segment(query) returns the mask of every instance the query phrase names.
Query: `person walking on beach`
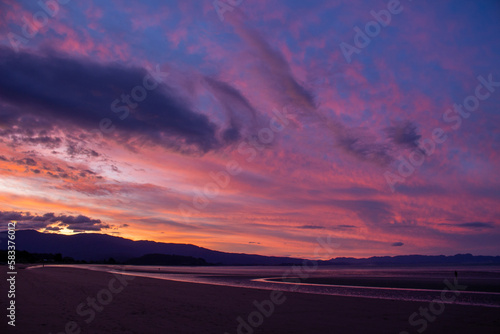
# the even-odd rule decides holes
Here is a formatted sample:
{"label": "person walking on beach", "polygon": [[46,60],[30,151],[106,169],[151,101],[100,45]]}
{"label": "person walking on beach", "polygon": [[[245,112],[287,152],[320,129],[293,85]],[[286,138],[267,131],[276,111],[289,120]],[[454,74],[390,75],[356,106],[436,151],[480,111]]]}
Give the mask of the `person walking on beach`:
{"label": "person walking on beach", "polygon": [[459,277],[458,276],[458,275],[457,271],[454,272],[455,278]]}

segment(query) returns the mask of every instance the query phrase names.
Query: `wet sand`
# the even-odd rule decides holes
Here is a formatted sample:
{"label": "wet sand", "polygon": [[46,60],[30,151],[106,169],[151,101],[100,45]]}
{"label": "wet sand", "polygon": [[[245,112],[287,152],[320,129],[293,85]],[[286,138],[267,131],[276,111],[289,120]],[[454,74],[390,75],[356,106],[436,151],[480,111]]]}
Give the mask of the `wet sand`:
{"label": "wet sand", "polygon": [[[431,278],[425,277],[421,278],[407,277],[349,277],[345,278],[341,277],[317,277],[300,279],[302,283],[336,285],[371,287],[394,288],[423,289],[431,289],[440,290],[445,287],[443,282],[446,278],[449,282],[454,282],[454,277],[451,275],[447,277]],[[465,285],[467,291],[490,292],[500,293],[500,278],[496,277],[479,279],[475,278],[460,277],[458,281],[460,285]],[[290,279],[274,279],[270,281],[289,281],[294,282]]]}
{"label": "wet sand", "polygon": [[[70,268],[48,268],[18,270],[16,285],[16,327],[7,326],[7,318],[3,314],[0,332],[29,334],[34,333],[191,333],[238,333],[238,316],[246,323],[246,329],[241,328],[240,333],[301,333],[399,333],[403,331],[414,334],[423,325],[411,326],[408,321],[409,316],[421,307],[429,307],[429,303],[381,300],[361,298],[305,294],[288,292],[271,297],[272,291],[197,284],[136,277],[128,280],[110,273]],[[447,304],[442,314],[438,315],[433,322],[427,321],[426,333],[498,333],[500,329],[500,308],[493,308]],[[258,315],[253,301],[275,300],[273,313],[268,317]],[[5,279],[0,282],[2,294],[0,305],[6,314],[7,300],[7,283]],[[248,326],[248,316],[253,312],[253,320],[257,327]],[[93,308],[88,304],[88,299],[94,302]],[[420,315],[415,319],[424,319]]]}

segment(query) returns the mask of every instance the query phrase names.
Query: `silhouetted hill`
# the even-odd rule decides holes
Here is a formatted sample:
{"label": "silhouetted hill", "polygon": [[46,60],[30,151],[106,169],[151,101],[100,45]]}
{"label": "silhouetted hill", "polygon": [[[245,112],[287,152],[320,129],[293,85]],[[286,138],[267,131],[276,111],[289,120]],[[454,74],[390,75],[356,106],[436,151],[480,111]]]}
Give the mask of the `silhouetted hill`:
{"label": "silhouetted hill", "polygon": [[[302,265],[303,259],[283,257],[276,257],[237,253],[229,253],[212,250],[188,244],[163,243],[151,241],[135,241],[119,237],[102,234],[86,233],[70,235],[43,233],[32,230],[21,230],[16,232],[16,249],[27,251],[31,253],[49,253],[53,254],[60,253],[79,261],[105,261],[111,257],[119,262],[125,262],[132,259],[140,258],[145,261],[149,261],[148,257],[143,256],[150,254],[163,255],[167,254],[204,259],[208,263],[227,265]],[[326,261],[319,261],[319,265],[389,266],[414,266],[473,265],[489,265],[493,264],[500,265],[500,256],[474,256],[470,254],[458,254],[454,256],[432,256],[414,255],[374,257],[361,259],[351,258],[336,258]],[[6,232],[0,232],[0,249],[7,249]]]}
{"label": "silhouetted hill", "polygon": [[145,265],[168,266],[204,266],[209,265],[205,260],[201,258],[197,258],[189,256],[172,255],[162,254],[148,254],[137,258],[131,259],[126,261],[125,264],[140,265]]}
{"label": "silhouetted hill", "polygon": [[[151,241],[135,241],[119,237],[102,234],[86,233],[71,235],[66,235],[47,233],[42,233],[32,230],[18,230],[16,234],[16,249],[23,250],[33,253],[61,253],[76,260],[95,261],[101,261],[109,258],[113,258],[120,262],[124,262],[130,259],[140,257],[147,254],[172,254],[204,259],[210,263],[228,265],[272,265],[293,264],[301,264],[303,260],[285,257],[275,257],[247,254],[219,252],[189,244],[162,243]],[[7,232],[0,232],[3,236],[0,249],[6,249],[7,245],[5,237]]]}
{"label": "silhouetted hill", "polygon": [[391,256],[363,258],[359,259],[355,258],[334,258],[328,261],[330,264],[337,265],[373,266],[422,266],[469,265],[500,265],[500,256],[474,256],[471,254],[459,254],[452,256],[439,255],[435,256],[417,255],[405,255],[390,257]]}

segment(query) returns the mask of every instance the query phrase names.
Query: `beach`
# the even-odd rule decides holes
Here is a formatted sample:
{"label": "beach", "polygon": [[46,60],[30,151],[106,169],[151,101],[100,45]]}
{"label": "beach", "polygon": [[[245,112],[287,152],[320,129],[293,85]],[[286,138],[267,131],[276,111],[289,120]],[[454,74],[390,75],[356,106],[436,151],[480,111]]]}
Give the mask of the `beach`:
{"label": "beach", "polygon": [[500,1],[353,0],[149,0],[0,0],[0,151],[0,309],[0,334],[168,333],[179,334],[357,334],[500,333]]}
{"label": "beach", "polygon": [[[428,307],[428,303],[384,300],[376,299],[308,294],[289,292],[276,292],[273,296],[273,291],[171,281],[106,273],[81,269],[47,267],[28,270],[19,269],[16,284],[16,327],[8,326],[5,315],[0,328],[7,328],[8,333],[175,333],[239,333],[255,333],[398,333],[402,332],[415,333],[424,325],[411,326],[407,319],[421,307]],[[443,311],[426,324],[425,333],[497,333],[500,327],[500,308],[446,304]],[[2,308],[6,313],[7,298],[1,298]],[[2,279],[2,291],[7,291],[7,281]]]}

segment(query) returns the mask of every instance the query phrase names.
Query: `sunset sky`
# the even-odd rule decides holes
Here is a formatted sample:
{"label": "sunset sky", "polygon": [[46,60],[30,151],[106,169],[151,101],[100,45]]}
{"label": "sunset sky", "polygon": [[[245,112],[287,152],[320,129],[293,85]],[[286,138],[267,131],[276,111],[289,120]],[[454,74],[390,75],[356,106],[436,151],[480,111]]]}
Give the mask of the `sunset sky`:
{"label": "sunset sky", "polygon": [[192,244],[223,251],[313,258],[320,238],[331,238],[338,246],[330,257],[417,254],[453,254],[500,255],[500,1],[340,1],[292,1],[220,0],[178,1],[44,1],[46,8],[35,1],[2,0],[0,10],[0,230],[5,230],[9,221],[18,221],[18,230],[31,228],[52,233],[99,232],[133,239]]}

